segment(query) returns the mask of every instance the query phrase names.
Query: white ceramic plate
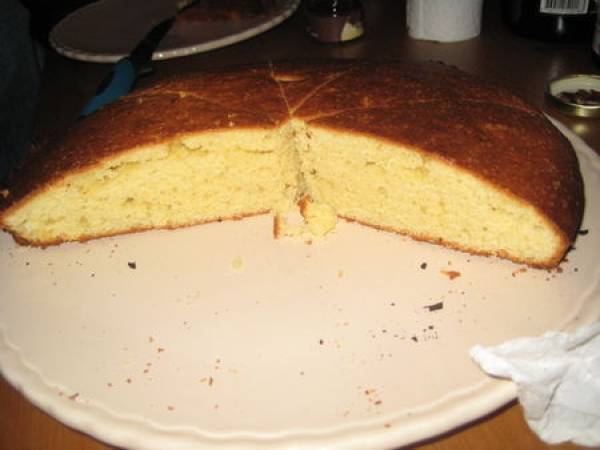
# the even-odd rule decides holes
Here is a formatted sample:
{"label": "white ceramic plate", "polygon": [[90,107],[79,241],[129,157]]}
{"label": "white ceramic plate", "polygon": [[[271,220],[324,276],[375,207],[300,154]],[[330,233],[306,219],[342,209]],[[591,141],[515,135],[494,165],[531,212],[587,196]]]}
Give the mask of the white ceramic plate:
{"label": "white ceramic plate", "polygon": [[[49,36],[50,43],[60,54],[74,59],[93,62],[108,63],[115,62],[128,55],[153,25],[170,16],[174,12],[171,0],[100,0],[77,10],[66,17],[54,27]],[[177,21],[161,42],[153,56],[155,60],[174,58],[207,51],[233,44],[253,37],[275,27],[294,13],[300,4],[300,0],[276,0],[274,9],[267,14],[235,21],[181,22]]]}
{"label": "white ceramic plate", "polygon": [[17,246],[8,234],[0,234],[0,368],[7,379],[37,405],[62,422],[116,446],[137,449],[296,449],[337,448],[344,449],[391,448],[427,438],[489,413],[516,396],[513,384],[487,378],[470,359],[467,351],[475,344],[491,345],[522,335],[538,335],[548,330],[570,329],[600,318],[599,264],[600,159],[579,139],[568,133],[578,152],[586,184],[587,207],[583,228],[590,232],[581,236],[559,271],[532,270],[497,259],[472,256],[344,222],[332,237],[309,244],[296,240],[273,240],[268,216],[168,231],[149,232],[41,249]]}

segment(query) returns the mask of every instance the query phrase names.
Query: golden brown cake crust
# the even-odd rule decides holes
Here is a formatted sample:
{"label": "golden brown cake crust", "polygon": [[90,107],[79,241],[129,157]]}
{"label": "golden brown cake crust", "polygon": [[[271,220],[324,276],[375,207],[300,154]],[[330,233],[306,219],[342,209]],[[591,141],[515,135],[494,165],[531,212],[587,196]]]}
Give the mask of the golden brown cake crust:
{"label": "golden brown cake crust", "polygon": [[576,156],[570,144],[540,112],[504,88],[443,65],[433,63],[330,61],[294,61],[215,70],[165,80],[118,101],[76,124],[63,139],[35,156],[15,178],[8,196],[0,199],[0,208],[4,210],[66,174],[76,172],[134,147],[163,142],[185,134],[232,127],[275,128],[293,116],[316,126],[372,136],[410,147],[468,171],[533,206],[549,219],[568,245],[574,241],[583,213],[583,186]]}
{"label": "golden brown cake crust", "polygon": [[316,85],[318,79],[323,81],[309,97],[291,96],[290,107],[294,115],[314,125],[374,136],[412,147],[468,171],[532,205],[549,218],[566,242],[573,243],[581,222],[584,204],[583,185],[576,156],[568,140],[536,109],[505,88],[441,64],[392,62],[375,63],[328,63],[317,72],[292,63],[282,64],[276,74],[293,79],[296,75],[305,85]]}
{"label": "golden brown cake crust", "polygon": [[347,111],[343,114],[315,120],[313,124],[378,136],[413,147],[419,151],[427,153],[468,171],[534,206],[556,224],[567,240],[573,240],[580,224],[583,205],[582,183],[577,160],[567,140],[542,116],[524,115],[517,111],[506,111],[506,107],[491,105],[444,105],[437,103],[412,105],[400,110]]}
{"label": "golden brown cake crust", "polygon": [[[210,130],[241,128],[272,128],[288,117],[287,108],[281,97],[278,85],[269,78],[269,68],[243,68],[236,77],[233,73],[210,72],[203,77],[178,77],[154,87],[139,91],[107,106],[94,114],[79,121],[59,139],[52,142],[49,146],[33,156],[10,183],[9,196],[5,199],[0,199],[0,208],[5,208],[60,178],[65,174],[77,172],[108,158],[136,147],[162,143],[178,136]],[[260,98],[272,99],[261,104],[261,108],[254,108]],[[253,102],[246,98],[247,93],[254,93]]]}

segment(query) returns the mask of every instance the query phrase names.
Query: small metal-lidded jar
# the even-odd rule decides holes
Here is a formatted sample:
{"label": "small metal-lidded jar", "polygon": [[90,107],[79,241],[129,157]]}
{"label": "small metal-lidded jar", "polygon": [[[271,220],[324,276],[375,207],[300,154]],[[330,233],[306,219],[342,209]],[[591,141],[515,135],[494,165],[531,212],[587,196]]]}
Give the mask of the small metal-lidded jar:
{"label": "small metal-lidded jar", "polygon": [[548,102],[564,113],[580,117],[596,118],[600,118],[600,75],[584,74],[574,74],[558,78],[550,81],[547,87],[545,95]]}

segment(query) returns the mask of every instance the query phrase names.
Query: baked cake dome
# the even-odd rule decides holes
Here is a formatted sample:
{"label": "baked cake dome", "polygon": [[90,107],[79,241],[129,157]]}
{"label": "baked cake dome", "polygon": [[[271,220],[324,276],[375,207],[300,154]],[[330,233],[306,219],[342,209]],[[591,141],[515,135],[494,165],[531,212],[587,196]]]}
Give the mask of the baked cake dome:
{"label": "baked cake dome", "polygon": [[442,64],[426,63],[357,61],[291,61],[213,70],[167,79],[121,99],[77,123],[66,135],[35,155],[14,177],[1,202],[0,226],[22,244],[44,246],[157,228],[172,228],[266,213],[274,215],[276,236],[299,233],[285,219],[299,204],[306,223],[300,231],[322,236],[334,228],[338,217],[476,254],[497,256],[537,267],[557,266],[573,243],[583,215],[583,185],[575,153],[569,142],[540,112],[504,88]]}

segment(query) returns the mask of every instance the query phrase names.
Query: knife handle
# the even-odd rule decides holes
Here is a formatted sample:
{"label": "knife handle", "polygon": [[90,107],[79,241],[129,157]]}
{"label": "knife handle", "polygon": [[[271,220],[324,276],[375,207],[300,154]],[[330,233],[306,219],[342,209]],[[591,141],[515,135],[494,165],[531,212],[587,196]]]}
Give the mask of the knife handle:
{"label": "knife handle", "polygon": [[85,106],[81,111],[80,116],[86,116],[96,111],[105,105],[114,101],[124,95],[130,92],[136,79],[136,70],[132,62],[129,58],[123,58],[115,64],[110,74],[103,81],[96,94]]}

